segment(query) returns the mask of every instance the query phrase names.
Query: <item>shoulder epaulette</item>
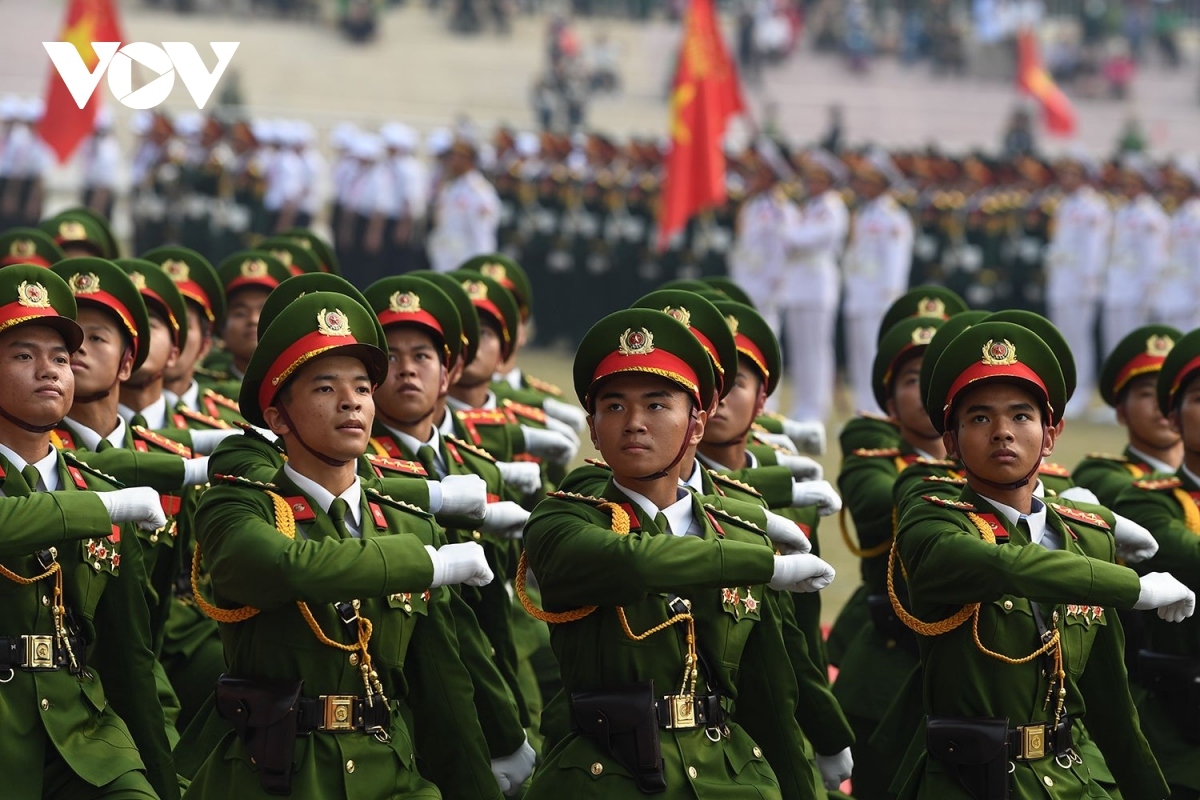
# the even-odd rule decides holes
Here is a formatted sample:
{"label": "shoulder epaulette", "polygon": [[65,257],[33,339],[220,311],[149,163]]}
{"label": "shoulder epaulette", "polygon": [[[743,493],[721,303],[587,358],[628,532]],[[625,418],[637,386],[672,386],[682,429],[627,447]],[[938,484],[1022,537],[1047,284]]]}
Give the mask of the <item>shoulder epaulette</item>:
{"label": "shoulder epaulette", "polygon": [[1061,516],[1071,520],[1084,523],[1107,531],[1111,529],[1109,524],[1099,515],[1094,513],[1070,507],[1064,506],[1052,502],[1047,504],[1051,508]]}
{"label": "shoulder epaulette", "polygon": [[930,495],[923,495],[924,500],[936,505],[960,511],[968,512],[972,512],[977,510],[973,504],[961,501],[949,500]]}
{"label": "shoulder epaulette", "polygon": [[955,485],[966,485],[967,481],[965,477],[957,476],[925,476],[922,481],[943,483]]}
{"label": "shoulder epaulette", "polygon": [[125,488],[126,485],[115,477],[99,470],[78,457],[74,451],[66,450],[61,451],[61,453],[66,463],[70,466],[76,467],[83,471],[105,480],[116,488]]}
{"label": "shoulder epaulette", "polygon": [[276,485],[272,483],[252,480],[239,476],[223,474],[216,474],[212,476],[213,481],[218,481],[223,483],[261,490],[273,490],[278,489]]}
{"label": "shoulder epaulette", "polygon": [[866,419],[875,421],[884,422],[892,425],[896,425],[896,421],[890,417],[887,416],[866,411],[859,411],[856,416]]}
{"label": "shoulder epaulette", "polygon": [[1112,454],[1100,452],[1087,453],[1086,458],[1110,461],[1122,463],[1129,463],[1129,459],[1125,456],[1120,454]]}
{"label": "shoulder epaulette", "polygon": [[875,449],[865,448],[860,448],[853,451],[852,455],[865,458],[894,458],[901,455],[899,448],[879,448]]}
{"label": "shoulder epaulette", "polygon": [[433,517],[428,511],[410,503],[396,499],[373,488],[365,487],[365,493],[371,499],[381,501],[396,508],[424,517]]}
{"label": "shoulder epaulette", "polygon": [[594,466],[611,471],[611,466],[601,459],[585,458],[585,463]]}
{"label": "shoulder epaulette", "polygon": [[368,453],[366,456],[369,462],[373,465],[387,470],[424,477],[428,475],[426,469],[419,462],[377,455]]}
{"label": "shoulder epaulette", "polygon": [[258,429],[254,426],[240,420],[234,420],[231,425],[241,430],[243,435],[248,436],[264,443],[268,444],[279,451],[280,453],[284,453],[284,449],[281,438],[273,441],[266,436]]}
{"label": "shoulder epaulette", "polygon": [[912,463],[931,466],[937,466],[953,468],[957,468],[960,466],[958,462],[948,459],[936,459],[923,457],[919,457]]}
{"label": "shoulder epaulette", "polygon": [[208,426],[220,429],[230,429],[231,425],[227,422],[223,420],[184,406],[176,412],[180,414],[186,419],[198,422]]}
{"label": "shoulder epaulette", "polygon": [[203,397],[210,399],[217,404],[240,414],[241,412],[240,406],[237,401],[211,389],[204,389]]}
{"label": "shoulder epaulette", "polygon": [[1141,489],[1151,491],[1173,490],[1182,486],[1182,481],[1177,477],[1170,477],[1155,479],[1150,479],[1134,481],[1132,485]]}
{"label": "shoulder epaulette", "polygon": [[713,515],[738,524],[761,534],[767,535],[760,526],[753,522],[746,520],[719,507],[705,502],[702,506]]}
{"label": "shoulder epaulette", "polygon": [[497,460],[494,456],[482,448],[475,445],[460,438],[450,435],[444,435],[445,439],[459,448],[491,462],[496,462]]}
{"label": "shoulder epaulette", "polygon": [[[510,399],[503,399],[503,406],[512,414],[542,424],[546,423],[546,415],[543,410],[530,405],[517,402]],[[511,421],[516,422],[513,418]]]}
{"label": "shoulder epaulette", "polygon": [[524,377],[529,387],[538,391],[558,397],[563,396],[563,390],[555,385],[529,375],[525,373]]}
{"label": "shoulder epaulette", "polygon": [[469,409],[455,411],[456,417],[465,423],[497,425],[505,425],[509,423],[507,416],[501,411],[496,409]]}
{"label": "shoulder epaulette", "polygon": [[1052,463],[1042,463],[1038,470],[1039,474],[1060,477],[1069,478],[1071,473],[1067,468],[1061,465]]}
{"label": "shoulder epaulette", "polygon": [[196,374],[209,379],[217,381],[224,381],[230,379],[230,375],[228,372],[209,368],[199,365],[194,368]]}
{"label": "shoulder epaulette", "polygon": [[134,425],[131,430],[135,436],[183,458],[191,458],[193,454],[192,450],[184,444],[177,442],[139,425]]}
{"label": "shoulder epaulette", "polygon": [[761,493],[758,489],[731,476],[712,469],[707,469],[708,474],[714,481],[728,485],[753,495],[757,497],[761,497]]}
{"label": "shoulder epaulette", "polygon": [[612,501],[572,492],[559,491],[548,493],[548,496],[558,499],[585,502],[596,506]]}
{"label": "shoulder epaulette", "polygon": [[773,450],[785,454],[792,455],[795,453],[786,447],[768,439],[764,438],[764,434],[769,435],[771,432],[756,423],[752,427],[752,437],[757,444],[769,447]]}

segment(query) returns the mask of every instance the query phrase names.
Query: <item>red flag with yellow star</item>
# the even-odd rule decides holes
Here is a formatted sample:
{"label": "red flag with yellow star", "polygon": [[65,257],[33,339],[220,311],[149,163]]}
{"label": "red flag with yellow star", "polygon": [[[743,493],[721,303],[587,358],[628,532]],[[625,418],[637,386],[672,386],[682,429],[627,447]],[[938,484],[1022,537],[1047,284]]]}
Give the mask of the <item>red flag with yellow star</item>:
{"label": "red flag with yellow star", "polygon": [[[54,152],[60,164],[69,159],[81,142],[92,132],[96,113],[100,103],[101,92],[97,88],[82,110],[77,106],[64,82],[52,64],[46,93],[45,112],[39,127],[40,136]],[[99,60],[92,47],[92,42],[124,42],[114,0],[70,0],[65,21],[59,41],[72,43],[90,72],[96,70]]]}
{"label": "red flag with yellow star", "polygon": [[685,25],[685,31],[670,100],[671,149],[667,157],[659,225],[658,248],[663,248],[674,233],[685,226],[689,218],[701,210],[719,205],[725,200],[725,159],[722,143],[728,118],[745,110],[735,67],[718,28],[712,0],[690,0]]}
{"label": "red flag with yellow star", "polygon": [[1017,86],[1020,90],[1036,99],[1041,107],[1045,125],[1050,133],[1063,136],[1073,136],[1076,126],[1076,116],[1071,102],[1055,83],[1042,64],[1037,42],[1031,29],[1023,29],[1018,34]]}

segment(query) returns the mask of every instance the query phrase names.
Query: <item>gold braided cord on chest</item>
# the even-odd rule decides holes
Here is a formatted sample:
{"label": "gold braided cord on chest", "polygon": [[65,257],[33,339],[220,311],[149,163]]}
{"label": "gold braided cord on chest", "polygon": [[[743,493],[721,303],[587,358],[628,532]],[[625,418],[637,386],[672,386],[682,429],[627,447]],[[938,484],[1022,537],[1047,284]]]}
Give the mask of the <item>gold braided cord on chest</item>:
{"label": "gold braided cord on chest", "polygon": [[1200,535],[1200,508],[1190,494],[1182,488],[1174,488],[1173,493],[1174,497],[1180,504],[1183,510],[1186,527],[1194,534]]}

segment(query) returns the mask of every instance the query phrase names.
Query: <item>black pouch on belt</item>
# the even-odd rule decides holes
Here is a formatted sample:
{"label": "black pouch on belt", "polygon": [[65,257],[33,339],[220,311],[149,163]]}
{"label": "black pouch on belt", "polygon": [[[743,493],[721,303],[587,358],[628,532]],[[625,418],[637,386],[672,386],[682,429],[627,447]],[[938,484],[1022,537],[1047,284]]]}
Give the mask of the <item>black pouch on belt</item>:
{"label": "black pouch on belt", "polygon": [[644,793],[659,793],[666,790],[663,761],[661,755],[653,681],[647,681],[624,687],[606,690],[573,692],[571,696],[574,725],[581,734],[594,740],[611,756],[634,776],[640,790]]}
{"label": "black pouch on belt", "polygon": [[225,719],[231,722],[257,769],[264,790],[273,795],[290,795],[297,728],[297,705],[304,681],[251,680],[223,675],[218,679],[215,697],[217,712]]}
{"label": "black pouch on belt", "polygon": [[944,764],[974,800],[1009,800],[1008,747],[1009,720],[1001,718],[928,717],[926,723],[926,748],[929,756]]}

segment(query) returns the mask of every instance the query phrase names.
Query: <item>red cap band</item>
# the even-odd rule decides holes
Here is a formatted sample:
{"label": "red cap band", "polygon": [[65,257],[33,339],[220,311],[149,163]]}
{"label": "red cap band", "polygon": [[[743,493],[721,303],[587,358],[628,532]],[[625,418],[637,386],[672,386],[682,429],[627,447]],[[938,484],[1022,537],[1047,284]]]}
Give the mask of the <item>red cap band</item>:
{"label": "red cap band", "polygon": [[[594,371],[591,383],[593,387],[597,381],[615,374],[627,372],[638,372],[658,375],[678,383],[687,390],[700,406],[701,402],[699,394],[699,380],[694,369],[684,360],[660,348],[656,348],[650,353],[643,355],[623,355],[617,351],[612,352],[599,363]],[[587,400],[592,400],[590,387]]]}
{"label": "red cap band", "polygon": [[1039,375],[1028,366],[1019,362],[1009,365],[997,366],[976,362],[960,374],[949,390],[943,410],[943,425],[948,420],[955,398],[968,386],[980,380],[994,378],[1013,378],[1031,383],[1038,388],[1044,401],[1049,402],[1048,390]]}

